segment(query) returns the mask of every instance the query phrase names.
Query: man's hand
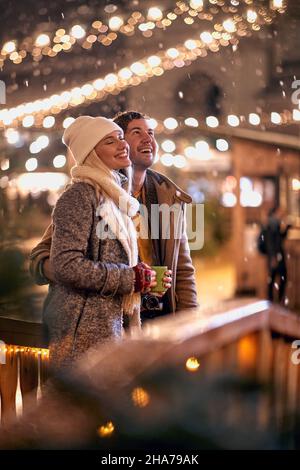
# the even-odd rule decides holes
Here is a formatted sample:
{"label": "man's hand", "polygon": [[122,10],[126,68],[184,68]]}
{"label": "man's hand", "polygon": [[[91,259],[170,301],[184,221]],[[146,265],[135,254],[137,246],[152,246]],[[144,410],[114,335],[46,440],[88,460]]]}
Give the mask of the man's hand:
{"label": "man's hand", "polygon": [[[168,270],[164,272],[165,277],[163,279],[164,288],[167,290],[170,288],[171,288],[172,282],[172,270]],[[160,298],[164,296],[166,292],[153,292],[152,294]]]}

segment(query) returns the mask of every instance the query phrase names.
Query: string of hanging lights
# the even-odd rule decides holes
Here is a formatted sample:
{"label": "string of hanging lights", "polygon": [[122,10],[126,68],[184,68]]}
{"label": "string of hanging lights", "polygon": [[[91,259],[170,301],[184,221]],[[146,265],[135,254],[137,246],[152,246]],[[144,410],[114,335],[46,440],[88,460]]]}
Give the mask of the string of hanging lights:
{"label": "string of hanging lights", "polygon": [[[40,32],[34,37],[27,37],[18,45],[16,40],[7,40],[0,49],[0,68],[4,66],[5,61],[9,60],[16,65],[21,63],[27,57],[31,56],[33,60],[39,62],[44,56],[54,57],[63,52],[70,52],[75,44],[80,44],[82,48],[88,50],[92,48],[95,43],[108,47],[121,35],[132,36],[138,31],[146,38],[152,38],[154,28],[166,29],[176,20],[183,15],[185,24],[191,25],[197,20],[213,21],[220,13],[234,15],[232,19],[243,18],[251,24],[253,30],[258,30],[263,21],[269,23],[273,22],[276,12],[284,13],[286,5],[284,0],[270,0],[270,8],[267,3],[256,8],[253,0],[232,0],[228,6],[223,0],[192,0],[189,2],[177,1],[174,9],[164,12],[158,7],[152,7],[146,12],[134,11],[127,20],[123,19],[125,15],[111,16],[108,22],[96,19],[87,27],[80,24],[74,24],[70,29],[66,26],[60,27],[54,32]],[[222,23],[217,22],[213,28],[221,29]]]}
{"label": "string of hanging lights", "polygon": [[[131,86],[137,86],[153,77],[163,75],[166,71],[187,66],[200,57],[205,58],[209,52],[218,52],[221,47],[231,46],[233,50],[237,49],[239,41],[242,37],[249,37],[253,32],[250,24],[241,17],[237,17],[233,20],[228,17],[216,31],[204,31],[195,39],[188,39],[182,44],[163,50],[158,51],[157,54],[145,57],[122,69],[115,73],[110,73],[103,77],[98,77],[94,81],[85,83],[80,87],[76,87],[48,97],[31,102],[22,104],[16,107],[0,111],[0,127],[17,126],[21,124],[26,128],[36,126],[51,127],[54,116],[68,109],[104,99],[110,94],[117,94]],[[269,18],[265,17],[265,23],[269,24]]]}

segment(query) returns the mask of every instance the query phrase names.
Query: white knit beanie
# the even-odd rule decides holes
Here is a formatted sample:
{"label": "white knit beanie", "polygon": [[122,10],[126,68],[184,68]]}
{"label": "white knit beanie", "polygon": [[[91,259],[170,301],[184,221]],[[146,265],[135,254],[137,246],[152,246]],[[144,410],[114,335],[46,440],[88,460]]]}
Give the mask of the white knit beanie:
{"label": "white knit beanie", "polygon": [[71,152],[78,166],[81,165],[92,150],[98,143],[101,140],[107,135],[116,130],[123,132],[123,130],[113,121],[104,117],[79,116],[73,122],[65,131],[62,138],[63,142]]}

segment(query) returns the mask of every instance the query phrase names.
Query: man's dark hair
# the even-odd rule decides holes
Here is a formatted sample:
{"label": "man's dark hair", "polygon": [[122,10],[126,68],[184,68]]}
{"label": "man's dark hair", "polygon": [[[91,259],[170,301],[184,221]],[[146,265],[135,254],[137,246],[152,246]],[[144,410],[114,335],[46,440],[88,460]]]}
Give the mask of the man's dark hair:
{"label": "man's dark hair", "polygon": [[124,133],[125,133],[130,122],[136,119],[150,119],[149,117],[142,113],[135,111],[126,111],[124,112],[120,112],[114,116],[113,121],[123,129]]}

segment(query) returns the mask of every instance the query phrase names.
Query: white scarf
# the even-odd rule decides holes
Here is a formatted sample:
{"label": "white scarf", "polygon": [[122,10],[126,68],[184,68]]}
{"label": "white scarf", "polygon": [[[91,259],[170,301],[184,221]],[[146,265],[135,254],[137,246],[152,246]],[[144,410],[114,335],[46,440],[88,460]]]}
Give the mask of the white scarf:
{"label": "white scarf", "polygon": [[[101,228],[107,224],[114,235],[121,243],[128,257],[128,263],[131,268],[138,263],[138,253],[137,236],[134,224],[131,218],[137,213],[139,206],[138,201],[127,193],[120,185],[120,178],[116,172],[111,170],[103,163],[93,149],[85,161],[83,165],[76,166],[71,169],[72,182],[85,181],[94,186],[96,190],[97,195],[102,197],[97,210],[96,215],[100,216],[102,220],[97,227],[97,234],[101,239]],[[122,303],[123,313],[130,315],[130,326],[140,326],[140,310],[141,300],[140,293],[133,293],[124,295]]]}

